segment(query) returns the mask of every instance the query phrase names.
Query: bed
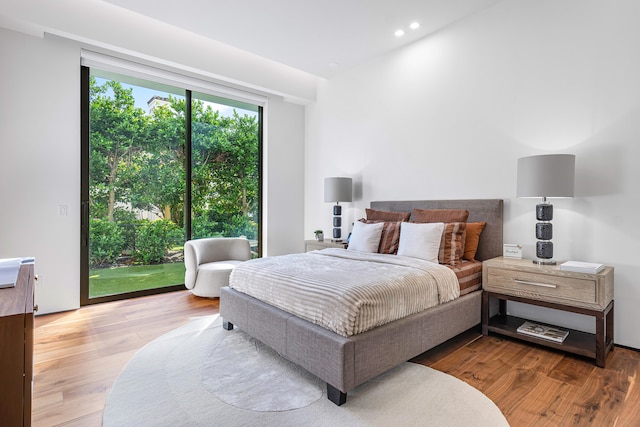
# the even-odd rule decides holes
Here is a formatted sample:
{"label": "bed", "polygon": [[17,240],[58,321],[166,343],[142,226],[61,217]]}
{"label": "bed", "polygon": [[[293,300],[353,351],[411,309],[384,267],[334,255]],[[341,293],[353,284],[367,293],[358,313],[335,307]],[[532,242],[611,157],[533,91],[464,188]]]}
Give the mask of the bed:
{"label": "bed", "polygon": [[[347,392],[380,374],[436,346],[481,323],[481,287],[477,287],[468,292],[462,293],[460,297],[374,328],[351,336],[344,336],[227,286],[221,290],[220,303],[220,314],[223,319],[223,327],[229,330],[236,326],[272,348],[287,359],[305,369],[327,383],[327,397],[338,406],[346,402]],[[498,199],[470,199],[466,200],[381,201],[371,202],[371,209],[392,212],[411,212],[415,209],[465,209],[469,211],[467,222],[486,222],[480,238],[475,259],[480,261],[502,255],[503,201]]]}

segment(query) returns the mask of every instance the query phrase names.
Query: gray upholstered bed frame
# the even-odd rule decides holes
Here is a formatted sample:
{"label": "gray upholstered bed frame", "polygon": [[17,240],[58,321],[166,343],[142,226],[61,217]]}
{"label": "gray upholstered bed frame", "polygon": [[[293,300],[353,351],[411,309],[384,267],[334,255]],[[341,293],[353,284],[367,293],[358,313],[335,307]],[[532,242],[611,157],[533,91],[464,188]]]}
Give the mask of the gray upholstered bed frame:
{"label": "gray upholstered bed frame", "polygon": [[[221,291],[220,302],[220,313],[225,329],[232,329],[234,324],[253,337],[268,345],[284,357],[302,367],[327,383],[327,396],[333,402],[341,406],[346,400],[346,393],[370,379],[438,345],[479,324],[481,320],[481,291],[473,292],[457,299],[360,334],[346,338],[225,286]],[[467,209],[470,213],[468,222],[486,221],[487,225],[482,233],[476,259],[483,260],[502,255],[503,201],[496,199],[473,199],[467,200],[402,201],[372,202],[371,209],[411,212],[413,208],[426,209]]]}

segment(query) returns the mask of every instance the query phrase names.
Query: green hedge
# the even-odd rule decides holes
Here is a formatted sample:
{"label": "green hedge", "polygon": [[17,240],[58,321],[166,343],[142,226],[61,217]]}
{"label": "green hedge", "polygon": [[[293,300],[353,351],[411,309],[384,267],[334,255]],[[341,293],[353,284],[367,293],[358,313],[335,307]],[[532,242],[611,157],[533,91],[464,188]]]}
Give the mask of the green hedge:
{"label": "green hedge", "polygon": [[140,221],[140,225],[136,231],[136,245],[133,258],[146,264],[158,263],[162,262],[165,255],[170,248],[181,243],[183,239],[183,232],[174,222],[166,220],[145,221]]}
{"label": "green hedge", "polygon": [[99,219],[90,219],[90,246],[89,250],[90,264],[95,265],[106,265],[115,263],[118,258],[124,249],[125,241],[122,228],[118,224],[109,222],[110,221]]}
{"label": "green hedge", "polygon": [[89,250],[90,264],[96,266],[114,265],[124,253],[132,255],[136,262],[150,264],[162,262],[169,249],[174,246],[182,245],[184,237],[183,232],[176,224],[168,220],[137,220],[133,222],[113,223],[103,219],[90,219],[90,246]]}

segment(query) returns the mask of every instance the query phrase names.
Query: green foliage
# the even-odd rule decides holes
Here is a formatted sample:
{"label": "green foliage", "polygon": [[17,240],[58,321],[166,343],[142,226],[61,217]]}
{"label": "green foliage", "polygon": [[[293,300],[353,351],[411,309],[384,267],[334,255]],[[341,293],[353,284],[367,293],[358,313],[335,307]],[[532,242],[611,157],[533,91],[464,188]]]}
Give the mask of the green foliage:
{"label": "green foliage", "polygon": [[124,243],[123,254],[132,254],[135,248],[136,236],[136,228],[139,221],[135,219],[135,214],[128,210],[116,208],[114,212],[114,220],[121,227]]}
{"label": "green foliage", "polygon": [[93,204],[101,204],[106,211],[107,219],[113,223],[113,215],[116,200],[126,200],[130,196],[129,187],[119,181],[123,168],[129,168],[137,153],[149,146],[149,129],[150,117],[141,109],[135,107],[135,100],[132,93],[132,89],[125,89],[120,82],[112,81],[107,81],[99,87],[93,77],[90,82],[90,141],[91,161],[90,186],[100,187],[102,191],[94,192],[94,197],[98,197]]}
{"label": "green foliage", "polygon": [[257,238],[257,224],[253,221],[245,216],[241,215],[236,215],[228,219],[230,221],[222,225],[222,234],[228,236],[244,236],[248,239],[252,240]]}
{"label": "green foliage", "polygon": [[191,223],[192,233],[192,238],[195,239],[211,237],[222,237],[223,235],[219,230],[219,225],[215,222],[210,221],[207,217],[200,216],[193,219]]}
{"label": "green foliage", "polygon": [[[257,239],[257,232],[258,230],[257,223],[247,216],[240,214],[232,216],[219,216],[216,218],[210,219],[205,216],[201,216],[197,217],[192,220],[192,238],[219,237],[233,237],[244,236],[251,240]],[[210,216],[214,216],[212,212],[209,212]]]}
{"label": "green foliage", "polygon": [[137,228],[136,237],[136,245],[134,253],[135,259],[146,264],[158,263],[162,262],[169,248],[178,244],[183,240],[183,234],[181,229],[175,224],[168,220],[158,220],[154,221],[142,220]]}
{"label": "green foliage", "polygon": [[90,241],[89,256],[91,265],[102,265],[114,263],[120,255],[124,247],[125,242],[121,228],[118,224],[110,222],[106,220],[92,218],[90,221]]}
{"label": "green foliage", "polygon": [[[91,76],[90,87],[90,179],[89,197],[91,217],[119,225],[118,238],[124,242],[110,245],[134,256],[137,262],[153,263],[162,261],[168,247],[183,240],[185,195],[186,191],[186,102],[184,97],[169,97],[168,104],[156,106],[150,114],[135,105],[133,91],[117,81],[98,80]],[[259,204],[259,168],[258,119],[251,115],[241,115],[235,109],[232,116],[223,115],[206,102],[194,99],[192,103],[191,142],[191,185],[192,234],[194,238],[216,236],[235,236],[244,235],[251,239],[257,239],[257,223]],[[134,212],[151,211],[163,217],[162,223],[135,220]],[[101,264],[112,262],[119,256],[110,252],[111,256],[100,255]],[[100,237],[92,234],[91,239]]]}

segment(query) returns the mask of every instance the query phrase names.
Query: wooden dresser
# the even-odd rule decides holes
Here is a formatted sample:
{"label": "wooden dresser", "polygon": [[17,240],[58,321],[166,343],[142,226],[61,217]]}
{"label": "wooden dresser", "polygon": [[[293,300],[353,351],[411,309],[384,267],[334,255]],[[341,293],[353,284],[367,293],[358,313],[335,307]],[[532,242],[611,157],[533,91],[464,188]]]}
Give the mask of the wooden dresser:
{"label": "wooden dresser", "polygon": [[1,426],[31,426],[33,366],[34,291],[34,263],[21,264],[15,287],[0,289],[0,421]]}

